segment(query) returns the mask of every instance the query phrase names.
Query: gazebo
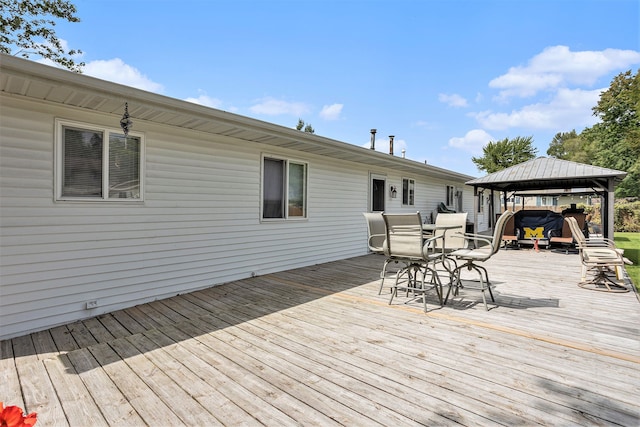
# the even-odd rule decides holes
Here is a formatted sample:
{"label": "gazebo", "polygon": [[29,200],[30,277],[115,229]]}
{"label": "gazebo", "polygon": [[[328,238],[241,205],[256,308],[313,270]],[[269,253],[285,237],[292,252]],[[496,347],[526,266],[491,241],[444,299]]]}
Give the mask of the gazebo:
{"label": "gazebo", "polygon": [[[495,213],[493,191],[505,192],[505,194],[526,191],[530,194],[538,190],[547,195],[550,190],[558,190],[558,194],[571,191],[573,195],[578,191],[600,195],[603,201],[602,206],[602,224],[604,237],[613,239],[614,223],[614,190],[616,185],[626,176],[626,172],[554,158],[539,157],[494,173],[466,182],[466,184],[474,187],[475,204],[477,204],[477,196],[480,191],[491,190],[490,204],[490,220],[493,225]],[[474,223],[477,223],[477,205],[474,209]],[[505,209],[507,208],[505,196]]]}

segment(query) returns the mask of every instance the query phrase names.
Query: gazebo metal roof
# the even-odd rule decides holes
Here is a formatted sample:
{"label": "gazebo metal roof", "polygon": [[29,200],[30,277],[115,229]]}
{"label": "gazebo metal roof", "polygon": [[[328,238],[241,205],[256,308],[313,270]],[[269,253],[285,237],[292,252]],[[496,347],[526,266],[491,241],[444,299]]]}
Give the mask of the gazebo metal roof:
{"label": "gazebo metal roof", "polygon": [[626,176],[626,172],[554,158],[539,157],[500,171],[466,182],[467,185],[500,191],[513,191],[559,189],[591,188],[602,191],[607,189],[611,180],[618,183]]}
{"label": "gazebo metal roof", "polygon": [[[553,158],[539,157],[477,179],[470,180],[465,183],[474,187],[474,193],[478,193],[478,188],[494,191],[511,192],[526,191],[530,194],[534,194],[537,189],[542,195],[553,189],[568,191],[579,189],[583,191],[590,189],[603,197],[602,218],[605,237],[613,238],[613,223],[614,213],[613,209],[615,184],[623,179],[628,174],[622,171]],[[477,216],[477,209],[474,209],[474,216]],[[477,224],[477,218],[473,221]]]}

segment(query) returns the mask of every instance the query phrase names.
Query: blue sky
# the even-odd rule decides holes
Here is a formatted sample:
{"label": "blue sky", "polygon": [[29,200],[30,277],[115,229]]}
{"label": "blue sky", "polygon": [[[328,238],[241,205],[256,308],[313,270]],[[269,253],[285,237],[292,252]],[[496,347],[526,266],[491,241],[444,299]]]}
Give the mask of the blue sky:
{"label": "blue sky", "polygon": [[56,32],[69,48],[82,49],[86,74],[293,128],[300,117],[314,127],[317,135],[368,147],[371,128],[377,128],[376,148],[388,153],[388,135],[395,135],[395,155],[405,149],[408,158],[474,176],[483,176],[471,161],[489,141],[532,135],[538,154],[543,156],[556,132],[580,131],[596,122],[591,110],[616,74],[640,69],[640,2],[636,0],[509,0],[501,1],[467,0],[432,1],[422,0],[173,0],[74,0],[81,23],[58,23]]}

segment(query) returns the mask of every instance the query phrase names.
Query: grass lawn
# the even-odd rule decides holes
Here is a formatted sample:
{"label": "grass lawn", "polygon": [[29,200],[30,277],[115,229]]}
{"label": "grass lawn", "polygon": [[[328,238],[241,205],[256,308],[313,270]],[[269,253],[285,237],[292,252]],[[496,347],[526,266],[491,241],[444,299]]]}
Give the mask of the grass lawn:
{"label": "grass lawn", "polygon": [[640,233],[636,232],[635,233],[627,232],[614,232],[614,239],[616,246],[625,250],[624,255],[635,264],[624,267],[633,281],[637,289],[640,291]]}

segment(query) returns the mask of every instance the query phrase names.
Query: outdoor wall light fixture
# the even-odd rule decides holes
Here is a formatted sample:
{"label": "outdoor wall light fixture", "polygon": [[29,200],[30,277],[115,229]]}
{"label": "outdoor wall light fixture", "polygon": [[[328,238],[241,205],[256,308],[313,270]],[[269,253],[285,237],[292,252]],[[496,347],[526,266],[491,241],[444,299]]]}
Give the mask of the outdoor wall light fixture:
{"label": "outdoor wall light fixture", "polygon": [[120,125],[124,133],[125,139],[128,137],[129,130],[133,127],[133,123],[130,119],[130,117],[128,111],[128,102],[125,102],[125,108],[123,116],[121,120],[120,121]]}
{"label": "outdoor wall light fixture", "polygon": [[392,185],[391,187],[390,185],[390,194],[391,198],[396,198],[397,196],[397,192],[396,187]]}

